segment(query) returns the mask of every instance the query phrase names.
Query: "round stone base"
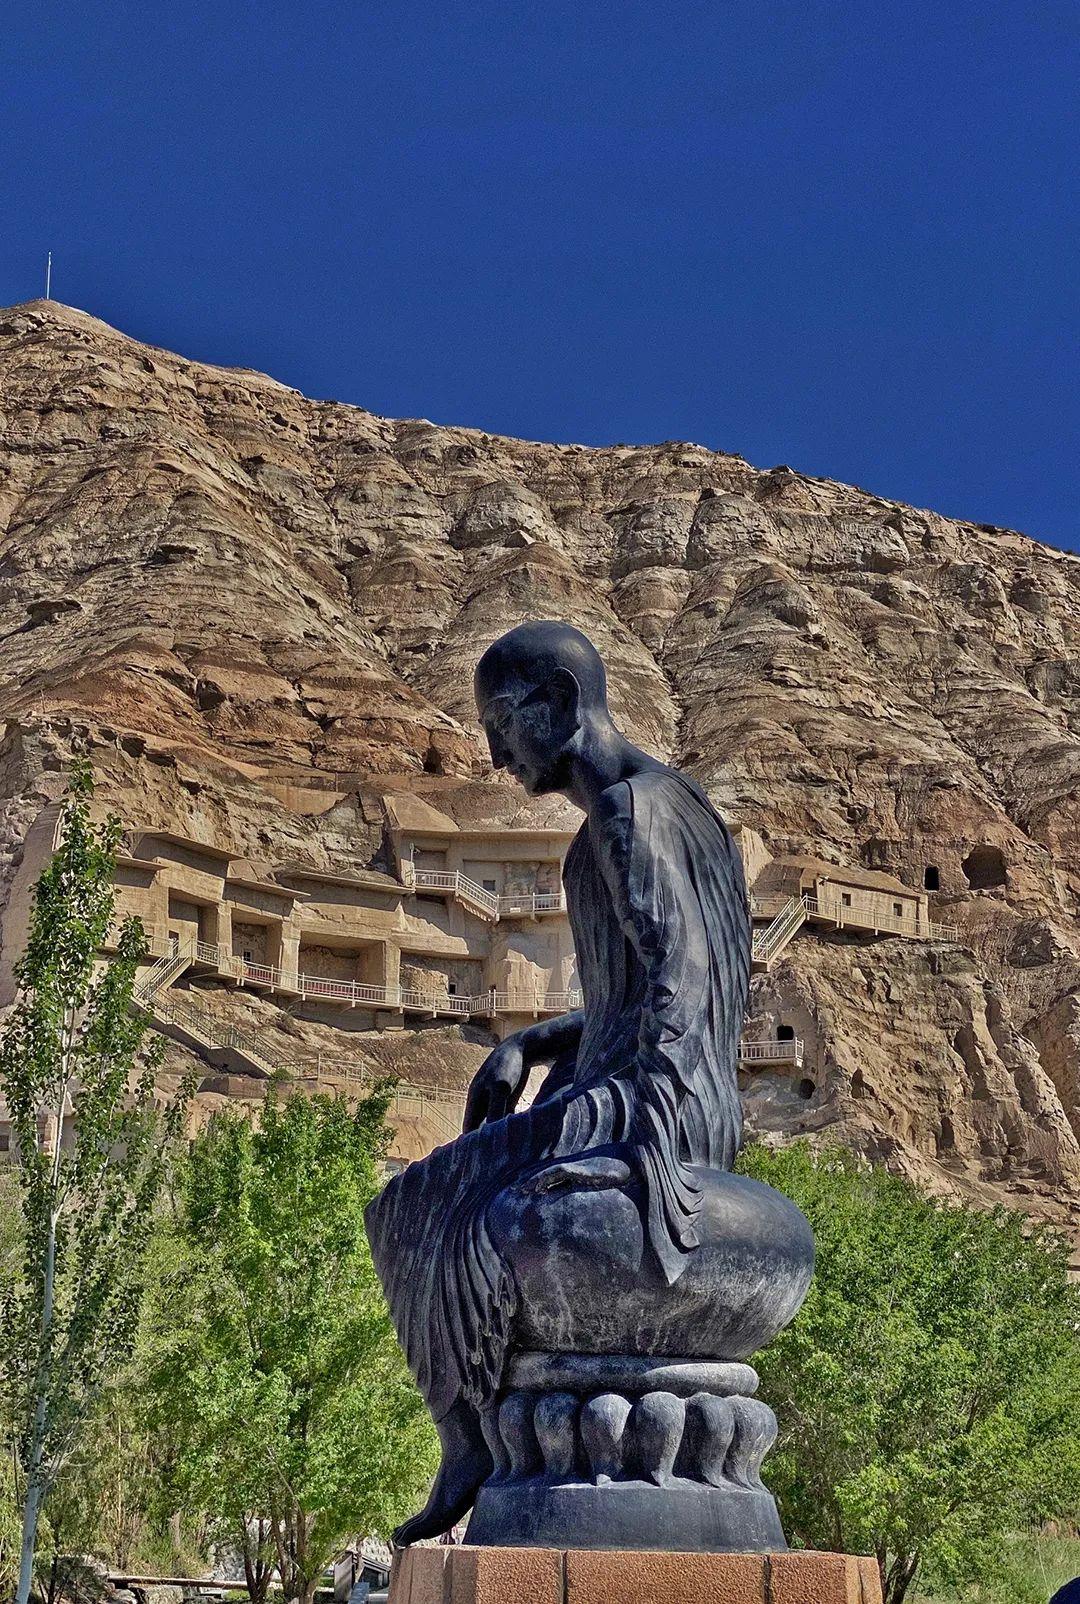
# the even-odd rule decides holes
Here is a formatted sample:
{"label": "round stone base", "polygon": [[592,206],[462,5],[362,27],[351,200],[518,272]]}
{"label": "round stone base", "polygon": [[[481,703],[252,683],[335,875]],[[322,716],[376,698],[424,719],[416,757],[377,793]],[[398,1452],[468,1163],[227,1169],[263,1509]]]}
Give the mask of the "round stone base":
{"label": "round stone base", "polygon": [[666,1487],[643,1481],[549,1484],[542,1481],[506,1486],[488,1483],[481,1488],[466,1532],[469,1545],[496,1543],[502,1547],[561,1549],[572,1543],[575,1548],[595,1550],[671,1550],[731,1552],[782,1550],[786,1545],[775,1502],[764,1488],[717,1487],[673,1479]]}
{"label": "round stone base", "polygon": [[509,1368],[509,1384],[481,1420],[494,1469],[477,1493],[465,1540],[472,1546],[655,1551],[774,1552],[786,1545],[773,1498],[760,1479],[761,1463],[776,1434],[776,1416],[755,1396],[758,1375],[746,1364],[658,1356],[524,1353],[515,1356]]}
{"label": "round stone base", "polygon": [[775,1554],[563,1551],[536,1548],[442,1547],[403,1549],[394,1558],[389,1604],[655,1604],[659,1598],[685,1604],[882,1604],[877,1562],[869,1558],[805,1550]]}

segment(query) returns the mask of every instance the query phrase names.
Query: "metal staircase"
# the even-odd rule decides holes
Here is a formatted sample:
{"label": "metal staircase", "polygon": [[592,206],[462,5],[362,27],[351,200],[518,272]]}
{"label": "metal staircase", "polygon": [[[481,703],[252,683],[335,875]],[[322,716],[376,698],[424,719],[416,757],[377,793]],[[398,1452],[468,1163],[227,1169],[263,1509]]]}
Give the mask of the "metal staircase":
{"label": "metal staircase", "polygon": [[402,884],[410,891],[445,892],[463,903],[474,913],[487,920],[496,922],[501,918],[535,918],[543,914],[558,914],[566,911],[564,891],[546,892],[525,892],[496,895],[460,871],[450,871],[418,868],[406,861],[401,867]]}
{"label": "metal staircase", "polygon": [[165,953],[155,964],[134,990],[135,1001],[144,1007],[152,1005],[154,998],[191,965],[195,956],[195,942],[189,941]]}
{"label": "metal staircase", "polygon": [[791,897],[763,930],[754,932],[752,950],[752,970],[767,970],[780,955],[805,922],[809,912],[806,899]]}
{"label": "metal staircase", "polygon": [[[197,960],[217,964],[217,950],[191,939],[161,956],[134,990],[134,1002],[148,1013],[154,1026],[209,1059],[230,1058],[264,1081],[281,1072],[305,1081],[310,1079],[304,1060],[284,1061],[270,1055],[263,1047],[262,1031],[245,1031],[226,1023],[187,994],[182,997],[169,993],[170,985]],[[431,1091],[405,1084],[396,1089],[392,1102],[392,1114],[434,1127],[444,1141],[460,1135],[463,1098],[434,1095]],[[316,1090],[321,1078],[316,1070]]]}
{"label": "metal staircase", "polygon": [[170,986],[198,958],[207,958],[210,950],[196,940],[189,940],[159,958],[134,991],[134,1001],[149,1014],[152,1022],[166,1033],[203,1053],[236,1057],[249,1071],[262,1078],[268,1078],[286,1065],[276,1064],[261,1051],[256,1034],[239,1030],[218,1020],[211,1011],[186,996],[183,1000],[167,994]]}
{"label": "metal staircase", "polygon": [[[396,1088],[391,1102],[390,1117],[392,1123],[395,1115],[400,1119],[410,1118],[419,1123],[423,1122],[438,1132],[442,1141],[451,1141],[461,1135],[461,1119],[463,1112],[464,1098],[451,1105],[447,1099],[434,1096],[423,1089],[404,1084]],[[454,1113],[448,1113],[448,1107],[453,1107]]]}
{"label": "metal staircase", "polygon": [[267,1079],[279,1071],[288,1070],[290,1065],[272,1060],[263,1053],[257,1033],[244,1031],[220,1021],[210,1011],[191,1001],[170,996],[157,998],[150,1006],[153,1020],[163,1027],[172,1027],[169,1033],[179,1036],[185,1043],[204,1053],[238,1059],[241,1065],[260,1078]]}

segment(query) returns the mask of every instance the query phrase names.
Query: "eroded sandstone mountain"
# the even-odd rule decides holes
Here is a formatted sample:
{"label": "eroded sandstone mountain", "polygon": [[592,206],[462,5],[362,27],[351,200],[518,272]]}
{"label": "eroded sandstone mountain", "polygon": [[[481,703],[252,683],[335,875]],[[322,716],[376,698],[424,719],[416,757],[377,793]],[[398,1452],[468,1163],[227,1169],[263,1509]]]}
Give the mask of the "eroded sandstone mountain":
{"label": "eroded sandstone mountain", "polygon": [[[384,792],[414,791],[461,821],[525,822],[521,793],[488,771],[470,706],[471,666],[499,631],[527,617],[563,617],[587,630],[608,660],[617,712],[642,746],[693,771],[726,814],[758,831],[770,849],[887,871],[932,895],[934,918],[959,926],[959,942],[922,943],[805,928],[753,990],[758,1015],[793,1020],[807,1044],[812,1096],[784,1069],[751,1075],[746,1105],[757,1130],[837,1137],[943,1189],[1016,1203],[1076,1227],[1080,1202],[1080,559],[1008,531],[958,522],[839,484],[685,444],[595,449],[518,441],[311,400],[261,374],[210,367],[137,343],[83,313],[37,301],[0,314],[0,898],[15,879],[24,838],[76,749],[92,752],[102,797],[127,819],[219,845],[259,865],[363,866],[380,861]],[[352,1039],[357,1059],[459,1081],[484,1053],[480,1032],[450,1027],[401,1039]],[[332,1034],[247,995],[247,1011],[318,1046]],[[566,822],[558,801],[527,810],[533,822]]]}

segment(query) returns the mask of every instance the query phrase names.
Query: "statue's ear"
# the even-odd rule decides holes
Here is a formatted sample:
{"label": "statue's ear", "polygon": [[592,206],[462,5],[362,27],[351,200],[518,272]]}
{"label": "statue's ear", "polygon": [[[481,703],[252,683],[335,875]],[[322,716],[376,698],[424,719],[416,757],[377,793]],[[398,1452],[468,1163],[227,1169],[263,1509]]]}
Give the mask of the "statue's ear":
{"label": "statue's ear", "polygon": [[571,671],[562,667],[556,667],[529,700],[543,700],[548,706],[553,730],[559,731],[566,740],[580,725],[580,711],[581,691],[578,681]]}

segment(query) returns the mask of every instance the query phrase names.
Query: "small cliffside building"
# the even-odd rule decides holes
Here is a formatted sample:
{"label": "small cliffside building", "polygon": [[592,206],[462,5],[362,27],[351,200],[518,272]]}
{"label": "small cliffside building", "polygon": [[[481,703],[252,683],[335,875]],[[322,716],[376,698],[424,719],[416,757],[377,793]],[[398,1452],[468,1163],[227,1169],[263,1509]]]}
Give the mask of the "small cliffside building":
{"label": "small cliffside building", "polygon": [[426,803],[398,797],[385,801],[393,871],[364,868],[333,870],[287,864],[265,872],[220,850],[158,830],[131,831],[131,849],[117,864],[117,914],[142,919],[156,958],[188,952],[192,968],[296,1001],[306,1013],[342,1027],[342,1007],[353,1015],[346,1027],[355,1030],[402,1027],[408,1014],[482,1019],[502,1035],[537,1015],[563,1011],[576,1000],[574,958],[561,885],[561,861],[573,832],[545,830],[464,830]]}

